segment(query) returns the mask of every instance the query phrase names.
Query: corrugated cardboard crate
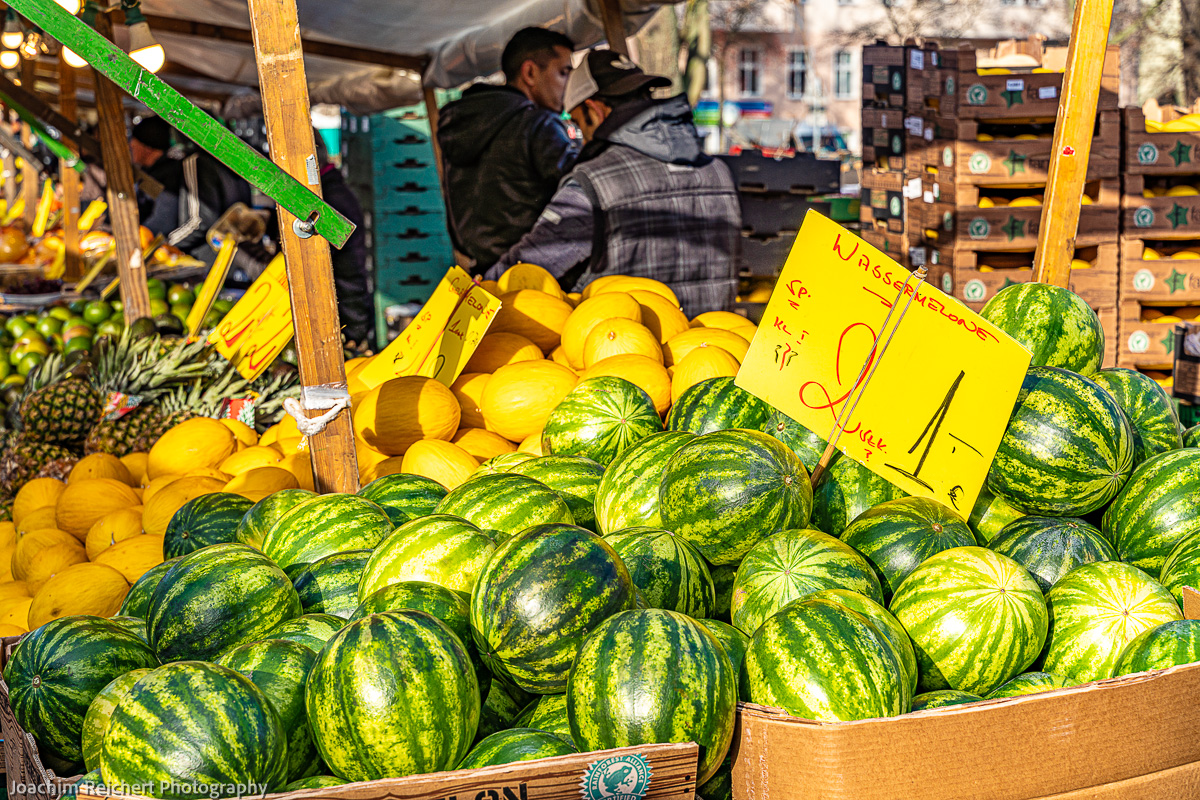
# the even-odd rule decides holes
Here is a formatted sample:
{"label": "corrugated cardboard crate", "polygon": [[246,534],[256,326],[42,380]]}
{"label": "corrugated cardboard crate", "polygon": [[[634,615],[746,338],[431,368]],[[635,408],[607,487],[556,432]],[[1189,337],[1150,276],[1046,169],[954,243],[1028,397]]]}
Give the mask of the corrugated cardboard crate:
{"label": "corrugated cardboard crate", "polygon": [[1189,321],[1200,320],[1200,300],[1188,305],[1175,300],[1173,306],[1156,300],[1146,301],[1124,297],[1120,303],[1119,344],[1118,362],[1120,366],[1152,368],[1171,372],[1174,361],[1174,331],[1179,318]]}
{"label": "corrugated cardboard crate", "polygon": [[[1000,290],[1012,284],[1029,282],[1032,278],[1033,251],[988,251],[955,249],[950,257],[954,268],[954,280],[953,295],[977,311]],[[1077,248],[1075,257],[1093,264],[1090,269],[1072,269],[1069,287],[1094,309],[1111,309],[1116,307],[1119,299],[1118,293],[1117,246],[1112,244]],[[1116,334],[1119,330],[1115,327],[1110,331],[1106,330],[1106,334]]]}
{"label": "corrugated cardboard crate", "polygon": [[1156,175],[1191,174],[1200,172],[1200,131],[1152,132],[1147,130],[1146,123],[1148,116],[1158,122],[1169,123],[1196,110],[1169,106],[1160,107],[1152,101],[1142,108],[1130,107],[1124,109],[1124,140],[1125,170],[1127,174]]}
{"label": "corrugated cardboard crate", "polygon": [[[1135,235],[1151,239],[1200,238],[1200,195],[1185,196],[1147,197],[1143,194],[1148,182],[1146,175],[1130,174],[1124,178],[1124,193],[1122,197],[1122,226],[1127,235]],[[1189,183],[1200,183],[1200,175],[1190,177]]]}
{"label": "corrugated cardboard crate", "polygon": [[[1128,232],[1121,240],[1120,290],[1121,300],[1135,300],[1156,305],[1184,305],[1200,301],[1200,259],[1175,259],[1170,256],[1177,252],[1200,252],[1200,237],[1190,240],[1158,240],[1129,236]],[[1148,246],[1159,252],[1162,258],[1147,260],[1143,257]]]}
{"label": "corrugated cardboard crate", "polygon": [[908,266],[909,237],[905,234],[891,232],[877,222],[870,227],[864,225],[859,235],[870,244],[883,252],[902,265]]}
{"label": "corrugated cardboard crate", "polygon": [[[1037,246],[1044,206],[997,206],[990,208],[979,208],[980,196],[991,194],[1042,194],[1042,187],[1032,187],[1001,192],[973,186],[959,186],[956,192],[957,203],[949,233],[958,249],[1001,250],[1030,250]],[[1091,202],[1081,207],[1075,242],[1077,246],[1116,245],[1119,241],[1120,207],[1120,181],[1112,179],[1088,182],[1084,194]],[[942,218],[938,227],[944,230],[946,221]]]}

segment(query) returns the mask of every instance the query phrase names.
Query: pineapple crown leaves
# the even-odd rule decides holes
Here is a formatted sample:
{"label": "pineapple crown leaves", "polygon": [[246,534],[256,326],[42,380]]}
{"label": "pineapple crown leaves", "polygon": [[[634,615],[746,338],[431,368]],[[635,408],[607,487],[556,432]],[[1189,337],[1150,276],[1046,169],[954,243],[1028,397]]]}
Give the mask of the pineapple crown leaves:
{"label": "pineapple crown leaves", "polygon": [[214,357],[204,341],[165,344],[159,336],[136,338],[127,328],[120,337],[101,340],[93,355],[92,384],[103,394],[116,391],[150,400],[160,396],[174,386],[205,376]]}
{"label": "pineapple crown leaves", "polygon": [[167,414],[183,411],[191,412],[200,416],[218,417],[225,399],[245,396],[251,391],[250,386],[240,375],[232,365],[228,365],[216,378],[208,377],[197,377],[185,385],[175,386],[159,403],[160,412]]}

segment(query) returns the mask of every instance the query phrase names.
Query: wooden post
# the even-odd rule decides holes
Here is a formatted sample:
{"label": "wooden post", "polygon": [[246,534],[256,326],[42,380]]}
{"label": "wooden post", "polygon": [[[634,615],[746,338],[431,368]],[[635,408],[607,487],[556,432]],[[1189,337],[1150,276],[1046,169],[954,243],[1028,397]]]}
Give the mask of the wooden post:
{"label": "wooden post", "polygon": [[624,16],[621,6],[621,0],[600,0],[600,8],[605,35],[610,49],[627,56],[630,54],[624,26]]}
{"label": "wooden post", "polygon": [[[295,0],[248,0],[271,159],[287,173],[320,194],[310,109]],[[286,261],[302,387],[301,404],[315,417],[337,397],[348,398],[341,336],[329,244],[324,238],[310,234],[305,239],[294,226],[297,218],[280,206],[278,212],[283,250]],[[359,482],[350,411],[339,412],[324,429],[309,438],[315,486],[318,492],[357,492]]]}
{"label": "wooden post", "polygon": [[[100,139],[107,182],[108,211],[115,241],[120,290],[127,325],[151,315],[139,230],[140,224],[131,164],[130,146],[127,139],[122,96],[118,88],[98,71],[93,70]],[[102,36],[112,39],[112,24],[106,12],[96,16],[95,28]]]}
{"label": "wooden post", "polygon": [[[22,158],[22,197],[24,201],[24,209],[23,218],[26,231],[32,229],[36,215],[41,192],[40,181],[40,173],[36,165],[31,163],[28,159]],[[35,140],[30,127],[27,123],[21,123],[21,142],[28,151],[32,151],[35,145]]]}
{"label": "wooden post", "polygon": [[[60,178],[62,189],[63,216],[62,221],[65,262],[64,276],[67,281],[75,281],[82,277],[82,266],[79,247],[80,233],[78,229],[78,220],[80,213],[80,185],[79,174],[60,159]],[[72,122],[77,122],[77,114],[75,69],[65,62],[60,54],[58,67],[59,83],[59,99],[60,113]]]}
{"label": "wooden post", "polygon": [[1064,287],[1068,287],[1081,203],[1090,153],[1114,0],[1077,0],[1053,143],[1032,280]]}

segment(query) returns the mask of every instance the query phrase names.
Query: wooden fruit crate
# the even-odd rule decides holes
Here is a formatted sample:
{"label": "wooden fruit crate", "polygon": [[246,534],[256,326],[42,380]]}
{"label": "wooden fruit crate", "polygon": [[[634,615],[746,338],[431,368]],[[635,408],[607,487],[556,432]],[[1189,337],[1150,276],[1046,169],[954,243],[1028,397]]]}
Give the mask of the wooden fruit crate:
{"label": "wooden fruit crate", "polygon": [[1122,366],[1161,370],[1168,373],[1173,370],[1174,356],[1175,327],[1179,320],[1191,321],[1200,320],[1200,300],[1191,305],[1160,305],[1135,299],[1123,299],[1120,306],[1118,365]]}
{"label": "wooden fruit crate", "polygon": [[1146,125],[1148,116],[1162,123],[1169,123],[1196,111],[1172,106],[1159,107],[1156,103],[1148,103],[1144,108],[1128,107],[1124,109],[1125,142],[1124,147],[1125,171],[1127,175],[1168,175],[1200,173],[1200,131],[1156,132],[1148,131]]}
{"label": "wooden fruit crate", "polygon": [[865,229],[881,228],[890,233],[900,234],[905,232],[905,210],[906,202],[899,192],[872,191],[864,193],[863,200],[860,205],[860,221]]}
{"label": "wooden fruit crate", "polygon": [[908,266],[909,237],[904,233],[897,233],[889,231],[877,223],[870,227],[864,224],[863,228],[860,234],[863,239],[902,265]]}
{"label": "wooden fruit crate", "polygon": [[[1033,251],[982,251],[971,249],[955,249],[947,259],[952,262],[954,278],[953,294],[969,306],[977,310],[1002,289],[1011,284],[1029,282],[1032,278]],[[1076,248],[1075,258],[1094,265],[1087,269],[1072,269],[1070,288],[1094,309],[1115,309],[1118,303],[1117,280],[1117,244],[1107,244]]]}
{"label": "wooden fruit crate", "polygon": [[[1143,193],[1148,185],[1147,176],[1143,174],[1130,174],[1125,176],[1122,200],[1122,228],[1129,234],[1151,239],[1200,238],[1200,195],[1146,197]],[[1200,174],[1193,179],[1192,183],[1200,183]]]}
{"label": "wooden fruit crate", "polygon": [[[1134,301],[1157,305],[1181,305],[1200,302],[1200,259],[1178,259],[1170,257],[1175,253],[1184,252],[1200,253],[1200,236],[1192,240],[1160,240],[1137,238],[1125,234],[1121,241],[1120,286],[1119,291],[1121,302]],[[1157,251],[1161,258],[1145,259],[1147,246]]]}
{"label": "wooden fruit crate", "polygon": [[862,102],[864,107],[889,107],[903,109],[907,101],[906,92],[906,47],[878,43],[864,46],[862,50],[863,78]]}

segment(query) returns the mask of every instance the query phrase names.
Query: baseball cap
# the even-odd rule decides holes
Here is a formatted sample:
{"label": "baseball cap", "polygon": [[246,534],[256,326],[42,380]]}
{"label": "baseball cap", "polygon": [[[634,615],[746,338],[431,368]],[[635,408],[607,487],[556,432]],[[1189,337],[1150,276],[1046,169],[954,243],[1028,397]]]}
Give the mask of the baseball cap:
{"label": "baseball cap", "polygon": [[598,94],[617,96],[628,94],[643,88],[665,87],[671,85],[671,81],[665,77],[646,74],[626,56],[615,51],[593,49],[588,52],[580,64],[569,75],[564,96],[564,109],[569,112],[573,110],[586,100]]}

